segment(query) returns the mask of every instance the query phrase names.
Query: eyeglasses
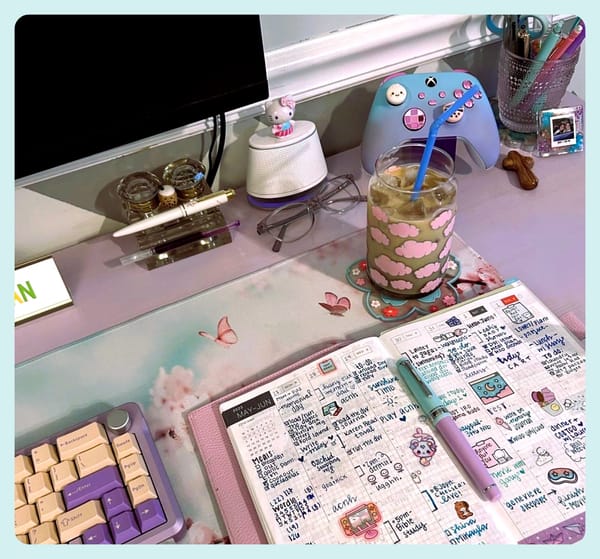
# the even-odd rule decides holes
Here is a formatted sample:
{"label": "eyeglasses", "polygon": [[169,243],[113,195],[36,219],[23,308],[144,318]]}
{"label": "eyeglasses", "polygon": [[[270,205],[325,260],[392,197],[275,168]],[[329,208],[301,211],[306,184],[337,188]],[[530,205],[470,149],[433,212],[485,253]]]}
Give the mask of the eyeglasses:
{"label": "eyeglasses", "polygon": [[353,208],[360,202],[366,201],[366,196],[362,195],[359,188],[351,175],[341,175],[328,180],[321,186],[313,197],[306,201],[287,204],[272,211],[257,224],[257,233],[260,235],[268,233],[275,238],[272,250],[278,253],[282,243],[296,241],[307,235],[314,225],[316,218],[316,213],[320,208],[330,213],[341,214]]}

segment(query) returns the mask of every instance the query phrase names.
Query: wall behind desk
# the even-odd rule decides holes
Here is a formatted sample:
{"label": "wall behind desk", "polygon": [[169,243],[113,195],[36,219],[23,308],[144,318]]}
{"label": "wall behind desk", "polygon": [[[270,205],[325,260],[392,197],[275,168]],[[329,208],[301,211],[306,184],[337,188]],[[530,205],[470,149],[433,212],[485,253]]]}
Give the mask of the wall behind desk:
{"label": "wall behind desk", "polygon": [[[19,189],[15,195],[15,254],[17,263],[49,254],[57,250],[115,230],[122,226],[122,215],[114,192],[120,177],[139,170],[155,170],[182,156],[205,158],[211,138],[210,131],[148,149],[143,149],[128,156]],[[301,92],[295,115],[296,120],[307,120],[315,122],[326,157],[359,146],[373,98],[382,76],[367,80],[368,72],[364,80],[346,87],[337,85],[332,92],[318,90],[318,84],[308,91]],[[263,16],[265,25],[265,45],[269,55],[283,53],[295,48],[294,42],[309,44],[315,41],[329,41],[332,36],[341,37],[345,34],[355,37],[379,16],[290,16],[286,19],[297,24],[286,30],[280,26],[281,16]],[[401,70],[411,72],[424,63],[434,67],[440,60],[453,68],[466,69],[477,76],[490,96],[496,93],[496,65],[499,43],[493,40],[470,48],[469,31],[461,28],[455,32],[464,34],[462,51],[456,54],[444,45],[436,52],[408,56]],[[215,180],[215,188],[239,187],[245,184],[248,139],[258,128],[266,126],[260,117],[238,119],[227,125],[227,143],[221,168]],[[583,98],[584,57],[582,57],[570,89]],[[316,39],[308,31],[311,18],[317,18]],[[272,91],[272,98],[277,93],[295,93],[282,90]],[[385,25],[385,20],[373,23]],[[295,29],[295,37],[288,29]]]}

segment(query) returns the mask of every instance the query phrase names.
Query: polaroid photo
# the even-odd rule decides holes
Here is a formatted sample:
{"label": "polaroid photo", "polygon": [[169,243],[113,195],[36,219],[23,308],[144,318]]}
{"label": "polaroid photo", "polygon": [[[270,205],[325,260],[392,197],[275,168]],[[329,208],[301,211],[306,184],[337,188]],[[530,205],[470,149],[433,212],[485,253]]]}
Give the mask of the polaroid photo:
{"label": "polaroid photo", "polygon": [[539,112],[538,117],[537,144],[539,155],[543,157],[554,155],[578,152],[583,150],[583,106],[550,109],[546,109]]}

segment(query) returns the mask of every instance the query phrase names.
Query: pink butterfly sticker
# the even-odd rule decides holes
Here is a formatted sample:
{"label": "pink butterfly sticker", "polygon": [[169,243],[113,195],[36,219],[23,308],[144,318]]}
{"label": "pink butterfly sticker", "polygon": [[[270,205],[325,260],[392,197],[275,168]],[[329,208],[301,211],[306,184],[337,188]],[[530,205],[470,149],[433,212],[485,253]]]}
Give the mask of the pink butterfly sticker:
{"label": "pink butterfly sticker", "polygon": [[319,302],[319,305],[328,310],[331,314],[339,316],[343,316],[346,311],[350,309],[351,305],[349,298],[343,297],[338,298],[337,295],[332,292],[325,292],[325,296],[326,302]]}
{"label": "pink butterfly sticker", "polygon": [[217,335],[215,336],[203,330],[199,331],[198,334],[215,342],[224,347],[228,348],[233,344],[237,343],[238,339],[237,335],[230,325],[227,316],[223,316],[218,322],[217,327]]}

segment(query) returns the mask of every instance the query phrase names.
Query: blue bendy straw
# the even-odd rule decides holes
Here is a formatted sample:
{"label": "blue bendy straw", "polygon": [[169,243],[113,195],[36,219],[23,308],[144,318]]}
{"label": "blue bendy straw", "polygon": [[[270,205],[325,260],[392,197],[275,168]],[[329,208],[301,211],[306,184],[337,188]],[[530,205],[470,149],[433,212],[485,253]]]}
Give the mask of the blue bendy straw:
{"label": "blue bendy straw", "polygon": [[420,164],[413,190],[411,201],[416,200],[421,189],[429,163],[440,126],[450,117],[450,115],[461,107],[477,93],[481,91],[478,86],[474,86],[454,102],[450,107],[440,114],[436,120],[432,124],[426,141],[425,148]]}

